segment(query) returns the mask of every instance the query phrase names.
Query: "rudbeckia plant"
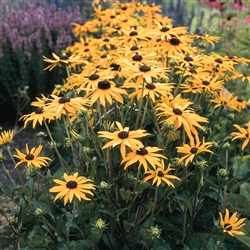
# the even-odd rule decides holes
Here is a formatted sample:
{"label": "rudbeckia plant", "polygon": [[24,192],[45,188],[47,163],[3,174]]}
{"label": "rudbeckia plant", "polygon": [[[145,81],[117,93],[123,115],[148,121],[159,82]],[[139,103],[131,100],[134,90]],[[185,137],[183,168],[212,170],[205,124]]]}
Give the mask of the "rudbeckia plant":
{"label": "rudbeckia plant", "polygon": [[[1,189],[9,199],[18,200],[19,208],[10,215],[1,207],[0,212],[7,219],[6,232],[0,239],[2,246],[13,245],[17,249],[125,249],[247,249],[250,245],[250,214],[249,203],[250,175],[249,112],[250,108],[249,91],[249,80],[239,76],[249,70],[250,59],[203,50],[205,44],[210,47],[216,44],[220,38],[216,36],[188,34],[188,27],[174,27],[172,19],[161,14],[161,7],[156,4],[147,5],[134,1],[126,3],[113,2],[110,9],[107,1],[92,1],[95,12],[93,19],[83,24],[74,23],[72,29],[76,37],[76,42],[65,49],[62,55],[52,53],[51,58],[43,57],[47,65],[44,70],[52,71],[57,67],[64,67],[67,75],[63,85],[47,95],[41,93],[31,104],[34,108],[33,112],[19,117],[24,126],[41,130],[36,135],[33,146],[27,144],[25,150],[16,147],[16,153],[11,153],[9,146],[15,138],[15,133],[11,131],[0,132],[0,159],[3,170],[12,181],[13,188],[1,183]],[[24,185],[16,184],[5,166],[5,154],[11,157],[15,170],[25,169],[26,176],[19,175]]]}

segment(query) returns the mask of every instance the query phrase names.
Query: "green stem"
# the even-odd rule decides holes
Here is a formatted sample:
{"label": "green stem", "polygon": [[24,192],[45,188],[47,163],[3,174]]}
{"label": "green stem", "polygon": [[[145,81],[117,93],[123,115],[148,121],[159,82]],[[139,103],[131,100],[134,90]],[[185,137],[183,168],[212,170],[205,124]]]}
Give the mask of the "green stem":
{"label": "green stem", "polygon": [[143,128],[143,124],[147,113],[147,111],[149,100],[150,98],[148,94],[146,101],[146,104],[145,105],[142,119],[140,128]]}
{"label": "green stem", "polygon": [[3,162],[2,161],[2,166],[9,180],[11,181],[15,188],[17,188],[17,186],[13,179],[10,175]]}
{"label": "green stem", "polygon": [[182,81],[184,77],[184,74],[186,70],[186,67],[185,67],[182,74],[176,87],[175,86],[174,96],[178,95],[177,94],[177,92]]}
{"label": "green stem", "polygon": [[158,185],[155,190],[154,201],[150,217],[150,219],[148,229],[151,225],[154,214],[155,209],[157,204],[157,199],[158,189]]}
{"label": "green stem", "polygon": [[[15,166],[16,164],[16,162],[11,152],[10,151],[10,150],[7,146],[5,147],[7,151],[10,156],[12,161],[14,164]],[[25,183],[18,168],[16,168],[17,173],[20,181],[21,181],[22,185],[25,185]]]}
{"label": "green stem", "polygon": [[143,100],[143,95],[145,82],[143,80],[141,92],[141,97],[139,103],[138,111],[136,119],[135,128],[135,130],[138,128],[139,120],[141,113],[142,106]]}
{"label": "green stem", "polygon": [[44,124],[50,139],[53,145],[55,151],[57,155],[61,165],[64,170],[65,170],[65,167],[62,157],[59,152],[55,142],[51,133],[48,126],[47,122],[44,120]]}

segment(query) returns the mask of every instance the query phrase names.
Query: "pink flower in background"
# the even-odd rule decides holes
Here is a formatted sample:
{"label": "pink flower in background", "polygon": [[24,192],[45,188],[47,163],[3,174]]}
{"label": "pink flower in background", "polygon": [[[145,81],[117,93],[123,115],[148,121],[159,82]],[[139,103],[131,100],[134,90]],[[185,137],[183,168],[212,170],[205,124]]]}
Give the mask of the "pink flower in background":
{"label": "pink flower in background", "polygon": [[243,2],[239,0],[238,1],[236,0],[232,5],[233,8],[239,10],[243,9],[244,8],[248,8],[248,6],[247,2]]}
{"label": "pink flower in background", "polygon": [[247,16],[244,22],[245,24],[249,24],[250,22],[250,16]]}

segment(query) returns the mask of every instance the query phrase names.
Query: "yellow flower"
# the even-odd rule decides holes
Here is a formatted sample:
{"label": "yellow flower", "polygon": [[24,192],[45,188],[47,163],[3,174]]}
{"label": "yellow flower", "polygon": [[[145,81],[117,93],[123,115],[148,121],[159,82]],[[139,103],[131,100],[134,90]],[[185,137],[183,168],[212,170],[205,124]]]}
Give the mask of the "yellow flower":
{"label": "yellow flower", "polygon": [[50,65],[43,70],[49,69],[50,72],[54,67],[63,65],[64,64],[80,64],[84,62],[86,62],[80,58],[82,57],[75,55],[71,55],[69,58],[66,54],[62,54],[64,55],[60,57],[54,53],[52,53],[54,59],[50,59],[44,56],[43,57],[44,61],[51,63],[51,65]]}
{"label": "yellow flower", "polygon": [[191,140],[190,145],[186,144],[185,144],[181,147],[177,147],[177,151],[178,153],[187,154],[178,160],[178,164],[179,164],[185,160],[185,166],[186,166],[190,163],[188,162],[192,162],[195,156],[203,152],[208,152],[212,154],[214,153],[210,150],[208,148],[212,146],[212,142],[205,142],[203,137],[203,140],[202,145],[198,137],[196,143],[196,145],[193,140],[192,142]]}
{"label": "yellow flower", "polygon": [[51,159],[49,157],[41,156],[37,156],[41,153],[43,146],[44,145],[39,145],[37,148],[33,147],[30,151],[29,149],[27,143],[26,146],[26,153],[23,153],[17,149],[16,148],[17,155],[12,155],[15,157],[21,160],[16,164],[14,168],[18,167],[20,164],[25,163],[26,163],[27,172],[28,171],[30,171],[31,167],[41,168],[42,166],[46,166]]}
{"label": "yellow flower", "polygon": [[126,150],[126,146],[128,146],[131,150],[135,149],[136,150],[140,150],[138,149],[143,148],[143,144],[138,140],[135,138],[140,138],[151,134],[147,133],[146,134],[146,130],[141,130],[141,129],[133,131],[129,131],[129,127],[125,127],[123,128],[121,124],[117,121],[116,124],[119,130],[112,133],[104,131],[98,131],[99,137],[103,137],[111,140],[111,141],[105,144],[102,148],[103,149],[110,147],[114,147],[118,145],[120,145],[120,151],[123,159],[124,157],[125,159]]}
{"label": "yellow flower", "polygon": [[113,100],[115,100],[121,103],[123,103],[123,98],[121,94],[127,95],[127,93],[124,89],[118,88],[109,81],[107,80],[101,80],[103,81],[99,81],[96,88],[95,87],[91,93],[90,91],[90,105],[93,105],[99,98],[100,103],[105,107],[106,107],[106,101],[107,99],[108,103],[112,104]]}
{"label": "yellow flower", "polygon": [[223,230],[223,232],[226,232],[232,236],[237,235],[245,235],[245,233],[241,231],[238,230],[245,225],[245,223],[243,224],[246,218],[239,219],[235,216],[237,216],[237,212],[235,212],[230,218],[229,216],[229,212],[227,208],[226,211],[224,218],[223,217],[221,213],[219,211],[220,219],[220,224]]}
{"label": "yellow flower", "polygon": [[32,127],[33,129],[35,128],[37,123],[40,123],[38,124],[42,125],[42,123],[45,119],[49,119],[49,121],[54,119],[54,116],[49,113],[44,112],[44,108],[40,107],[38,108],[36,108],[35,111],[29,114],[23,115],[19,120],[23,119],[25,121],[24,123],[24,127],[26,127],[28,123],[28,122],[33,121],[32,123]]}
{"label": "yellow flower", "polygon": [[220,94],[214,93],[215,97],[216,98],[209,101],[213,102],[217,104],[213,107],[215,108],[222,107],[228,107],[238,111],[237,105],[238,106],[237,100],[237,96],[233,97],[233,96],[232,92],[230,95],[229,92],[227,90],[223,90],[218,93]]}
{"label": "yellow flower", "polygon": [[[171,95],[171,91],[174,87],[172,83],[161,83],[157,82],[159,83],[145,83],[144,87],[144,89],[142,85],[140,85],[138,90],[134,91],[130,96],[131,99],[133,100],[134,97],[137,97],[137,100],[140,100],[141,97],[146,97],[151,99],[154,103],[155,102],[157,97],[169,95]],[[129,85],[129,84],[125,86],[128,87],[132,84]],[[143,96],[142,95],[143,92]]]}
{"label": "yellow flower", "polygon": [[202,128],[202,126],[197,122],[208,122],[207,118],[199,116],[198,114],[194,113],[193,109],[188,107],[188,106],[192,104],[188,99],[182,99],[180,94],[175,97],[175,98],[171,100],[170,98],[166,97],[167,98],[162,98],[162,102],[158,104],[157,104],[155,108],[158,113],[159,118],[163,117],[163,120],[160,122],[168,123],[173,122],[174,124],[174,128],[177,129],[183,126],[184,129],[188,136],[191,142],[193,139],[192,133],[193,134],[197,137],[198,137],[198,133],[195,127]]}
{"label": "yellow flower", "polygon": [[89,100],[83,97],[79,97],[71,98],[65,96],[59,97],[55,95],[51,95],[52,99],[50,101],[46,106],[44,112],[51,114],[51,116],[55,116],[59,120],[64,113],[64,115],[68,112],[71,116],[75,115],[76,111],[80,110],[81,109],[85,110],[86,109],[85,106],[89,105]]}
{"label": "yellow flower", "polygon": [[49,192],[54,192],[59,193],[55,196],[54,201],[64,196],[64,206],[69,200],[71,203],[75,195],[80,201],[82,199],[87,200],[91,200],[85,195],[88,194],[94,196],[93,192],[90,190],[95,190],[95,185],[91,183],[89,183],[93,181],[82,176],[78,176],[78,173],[71,175],[64,173],[63,178],[64,177],[65,181],[60,180],[58,179],[54,179],[55,184],[56,183],[60,185],[59,186],[55,186],[51,188],[50,188]]}
{"label": "yellow flower", "polygon": [[157,187],[158,186],[162,183],[162,181],[166,183],[168,185],[173,187],[174,189],[174,185],[169,179],[177,180],[181,181],[180,180],[177,176],[171,175],[168,174],[169,170],[170,171],[174,169],[170,168],[170,164],[168,164],[168,166],[166,170],[164,170],[164,162],[165,161],[161,160],[161,166],[160,166],[155,170],[149,170],[144,173],[149,175],[142,180],[143,183],[151,179],[153,179],[152,182],[153,186],[155,183]]}
{"label": "yellow flower", "polygon": [[248,144],[250,140],[250,122],[249,120],[247,127],[247,129],[243,128],[236,124],[234,124],[234,128],[235,127],[241,132],[234,132],[230,134],[235,137],[232,140],[232,141],[236,139],[243,138],[241,139],[245,139],[245,140],[242,145],[242,150],[244,150],[244,149]]}
{"label": "yellow flower", "polygon": [[1,132],[0,137],[0,146],[6,145],[10,143],[11,142],[12,142],[14,135],[14,130],[8,130],[10,131],[5,131]]}
{"label": "yellow flower", "polygon": [[155,170],[156,166],[161,166],[161,162],[160,160],[161,158],[168,159],[163,155],[155,152],[162,150],[162,149],[157,147],[153,147],[147,146],[149,147],[144,147],[137,150],[133,150],[132,152],[128,153],[121,163],[122,164],[125,162],[127,162],[124,167],[124,170],[126,170],[128,166],[132,165],[134,163],[139,161],[139,165],[138,168],[142,165],[143,165],[145,173],[149,168],[150,170],[149,163]]}

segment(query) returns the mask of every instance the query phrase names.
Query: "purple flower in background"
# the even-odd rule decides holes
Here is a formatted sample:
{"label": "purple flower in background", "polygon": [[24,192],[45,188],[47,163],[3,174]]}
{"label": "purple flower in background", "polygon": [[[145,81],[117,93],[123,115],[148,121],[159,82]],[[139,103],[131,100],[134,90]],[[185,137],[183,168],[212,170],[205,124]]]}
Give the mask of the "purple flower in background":
{"label": "purple flower in background", "polygon": [[22,51],[30,58],[31,54],[30,53],[31,49],[35,46],[42,55],[42,44],[46,44],[50,49],[56,53],[60,53],[61,50],[71,44],[73,35],[71,31],[70,25],[72,22],[83,23],[83,18],[79,7],[63,9],[57,7],[53,4],[49,4],[43,1],[36,2],[22,1],[16,1],[18,2],[1,3],[1,11],[0,32],[1,36],[0,43],[0,58],[4,56],[3,46],[8,41],[10,42],[13,50],[16,51]]}

